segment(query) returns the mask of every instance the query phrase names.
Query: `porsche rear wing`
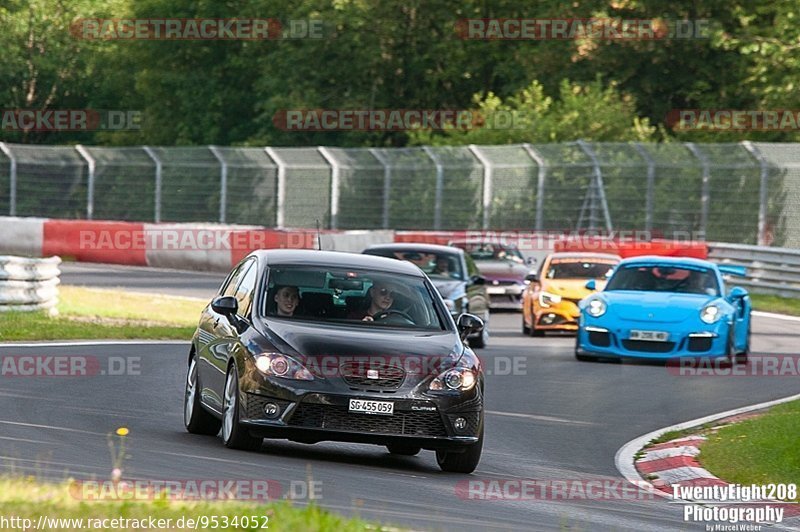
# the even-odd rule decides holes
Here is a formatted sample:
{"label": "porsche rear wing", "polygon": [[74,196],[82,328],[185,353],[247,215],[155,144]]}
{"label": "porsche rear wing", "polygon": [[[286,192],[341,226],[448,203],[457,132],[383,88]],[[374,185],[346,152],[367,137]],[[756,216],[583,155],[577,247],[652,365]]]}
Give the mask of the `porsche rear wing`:
{"label": "porsche rear wing", "polygon": [[747,271],[746,267],[742,266],[731,265],[723,264],[718,266],[718,268],[721,273],[727,275],[732,275],[741,277],[745,277],[747,275]]}

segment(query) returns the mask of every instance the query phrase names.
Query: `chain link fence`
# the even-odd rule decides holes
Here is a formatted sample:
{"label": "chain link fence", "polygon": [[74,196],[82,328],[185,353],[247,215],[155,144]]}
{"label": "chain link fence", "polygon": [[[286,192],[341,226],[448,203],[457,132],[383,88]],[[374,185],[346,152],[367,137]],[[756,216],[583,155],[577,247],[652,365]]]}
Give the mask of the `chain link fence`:
{"label": "chain link fence", "polygon": [[765,143],[692,144],[599,143],[579,141],[567,143],[448,147],[377,148],[129,147],[35,146],[0,143],[0,212],[18,216],[168,222],[215,222],[305,228],[357,229],[408,229],[433,230],[470,229],[560,231],[647,231],[669,238],[703,237],[713,241],[794,247],[800,248],[800,144]]}

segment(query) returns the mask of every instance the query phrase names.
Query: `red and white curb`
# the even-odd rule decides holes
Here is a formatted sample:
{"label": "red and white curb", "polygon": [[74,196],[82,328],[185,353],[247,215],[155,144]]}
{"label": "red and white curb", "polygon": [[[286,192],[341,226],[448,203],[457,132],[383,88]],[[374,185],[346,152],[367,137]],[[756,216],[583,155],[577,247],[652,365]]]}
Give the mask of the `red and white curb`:
{"label": "red and white curb", "polygon": [[[739,419],[745,415],[777,405],[800,399],[800,394],[719,413],[663,428],[643,435],[630,441],[618,450],[615,457],[615,464],[619,472],[631,483],[649,491],[653,494],[668,499],[679,501],[673,494],[673,484],[679,484],[684,487],[699,486],[725,486],[729,483],[720,479],[702,467],[697,460],[701,446],[706,440],[705,436],[695,435],[677,439],[645,448],[650,442],[668,432],[686,430],[717,422]],[[774,526],[777,528],[800,531],[800,522],[796,519],[792,519],[792,524],[782,523]],[[784,516],[795,517],[800,515],[800,508],[796,505],[785,505]]]}

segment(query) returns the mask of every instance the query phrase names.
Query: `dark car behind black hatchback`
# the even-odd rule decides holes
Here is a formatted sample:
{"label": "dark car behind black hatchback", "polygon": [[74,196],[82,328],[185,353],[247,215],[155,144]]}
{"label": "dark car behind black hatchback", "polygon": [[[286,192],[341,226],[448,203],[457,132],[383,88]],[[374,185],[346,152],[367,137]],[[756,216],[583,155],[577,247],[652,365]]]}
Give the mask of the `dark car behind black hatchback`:
{"label": "dark car behind black hatchback", "polygon": [[[225,446],[242,449],[259,449],[263,438],[282,438],[304,443],[332,440],[385,445],[392,454],[415,455],[422,449],[435,450],[438,464],[445,471],[470,473],[479,463],[483,440],[483,375],[480,363],[463,338],[480,331],[483,324],[478,317],[464,313],[454,320],[435,288],[420,270],[410,263],[364,255],[304,250],[255,251],[234,268],[211,303],[204,310],[192,341],[184,402],[184,421],[188,432],[215,435],[221,430]],[[287,306],[279,299],[286,295],[292,301]],[[378,302],[384,306],[373,314]]]}

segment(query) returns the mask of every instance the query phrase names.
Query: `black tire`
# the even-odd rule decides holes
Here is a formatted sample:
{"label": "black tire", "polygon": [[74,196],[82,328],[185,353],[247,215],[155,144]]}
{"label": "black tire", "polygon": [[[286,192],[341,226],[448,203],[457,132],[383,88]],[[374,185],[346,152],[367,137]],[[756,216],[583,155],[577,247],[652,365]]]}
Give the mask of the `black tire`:
{"label": "black tire", "polygon": [[737,363],[745,365],[749,362],[749,357],[751,346],[750,347],[751,337],[751,332],[749,324],[748,325],[747,337],[746,341],[745,350],[737,355],[736,359]]}
{"label": "black tire", "polygon": [[480,460],[482,450],[484,435],[483,422],[482,422],[478,441],[466,447],[463,452],[450,452],[442,450],[437,450],[436,453],[437,462],[442,471],[448,472],[469,474],[475,470]]}
{"label": "black tire", "polygon": [[392,454],[407,456],[415,456],[421,451],[421,447],[416,447],[411,445],[403,444],[388,444],[386,447],[388,451]]}
{"label": "black tire", "polygon": [[530,328],[525,322],[525,317],[524,312],[523,310],[522,317],[522,334],[526,336],[530,334]]}
{"label": "black tire", "polygon": [[200,395],[198,391],[197,366],[197,357],[195,356],[191,361],[187,372],[184,401],[184,424],[187,431],[192,434],[215,435],[219,433],[222,422],[206,410],[200,402]]}
{"label": "black tire", "polygon": [[747,364],[749,352],[749,341],[750,333],[748,329],[748,337],[747,346],[744,353],[737,353],[735,345],[735,331],[731,328],[728,335],[726,354],[727,364],[731,366],[741,364]]}
{"label": "black tire", "polygon": [[248,430],[239,423],[240,405],[238,378],[238,372],[235,364],[231,364],[226,379],[223,401],[223,410],[222,433],[223,442],[227,448],[246,450],[259,450],[263,442],[262,438],[254,437],[249,434]]}

